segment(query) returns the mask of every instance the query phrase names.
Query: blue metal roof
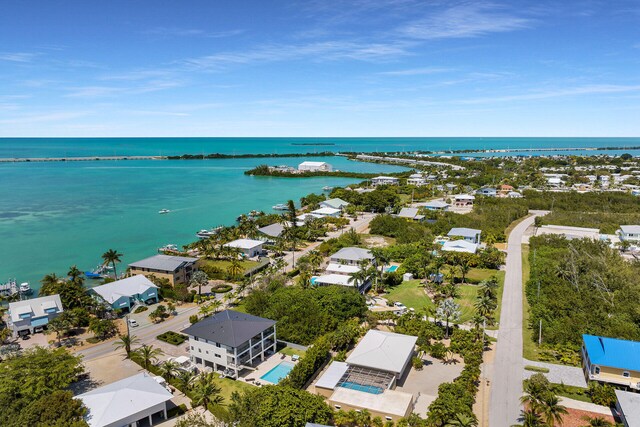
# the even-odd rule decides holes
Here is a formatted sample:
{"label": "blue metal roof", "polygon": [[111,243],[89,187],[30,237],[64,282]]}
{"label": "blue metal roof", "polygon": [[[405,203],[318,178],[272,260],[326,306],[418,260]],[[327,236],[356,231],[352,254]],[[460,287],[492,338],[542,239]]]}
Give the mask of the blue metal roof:
{"label": "blue metal roof", "polygon": [[640,371],[640,342],[583,334],[583,341],[590,360],[592,364],[628,370]]}

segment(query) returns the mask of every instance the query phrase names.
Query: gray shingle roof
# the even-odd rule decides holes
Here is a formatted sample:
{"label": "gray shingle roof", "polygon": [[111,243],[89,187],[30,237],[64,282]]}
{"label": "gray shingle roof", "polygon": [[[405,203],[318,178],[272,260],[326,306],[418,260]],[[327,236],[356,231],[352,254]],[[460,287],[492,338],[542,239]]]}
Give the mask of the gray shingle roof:
{"label": "gray shingle roof", "polygon": [[413,219],[414,218],[418,215],[419,209],[417,208],[408,208],[406,207],[401,209],[397,216],[400,217],[405,218],[409,218]]}
{"label": "gray shingle roof", "polygon": [[335,254],[331,255],[331,259],[338,259],[352,261],[360,261],[364,259],[373,259],[373,257],[370,250],[354,247],[347,247],[341,249],[337,252]]}
{"label": "gray shingle roof", "polygon": [[129,267],[138,268],[142,268],[165,271],[175,271],[187,264],[191,264],[197,262],[198,258],[163,255],[154,255],[154,256],[129,264]]}
{"label": "gray shingle roof", "polygon": [[256,335],[273,326],[276,322],[272,320],[259,317],[248,314],[230,310],[225,310],[211,317],[206,318],[182,331],[183,333],[224,345],[232,347],[238,347]]}
{"label": "gray shingle roof", "polygon": [[279,223],[275,223],[258,229],[258,231],[268,236],[273,237],[278,237],[282,234],[284,230],[284,226]]}

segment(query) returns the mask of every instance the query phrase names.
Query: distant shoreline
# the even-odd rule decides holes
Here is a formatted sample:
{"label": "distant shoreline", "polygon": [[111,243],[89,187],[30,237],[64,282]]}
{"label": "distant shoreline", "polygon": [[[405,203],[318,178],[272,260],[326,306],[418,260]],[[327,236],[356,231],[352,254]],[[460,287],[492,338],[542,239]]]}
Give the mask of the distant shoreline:
{"label": "distant shoreline", "polygon": [[[544,152],[575,151],[593,152],[634,150],[640,150],[640,146],[614,146],[610,147],[561,147],[539,148],[505,148],[483,149],[445,150],[432,151],[416,150],[408,152],[344,152],[336,153],[328,151],[311,153],[284,153],[262,154],[225,154],[221,153],[201,154],[190,154],[163,156],[82,156],[46,157],[0,158],[0,163],[39,162],[91,161],[141,160],[204,160],[227,159],[272,158],[311,157],[354,156],[362,154],[378,155],[382,154],[387,155],[411,154],[440,156],[445,155],[483,154],[498,153],[521,153]],[[307,144],[295,144],[299,145],[309,145]]]}

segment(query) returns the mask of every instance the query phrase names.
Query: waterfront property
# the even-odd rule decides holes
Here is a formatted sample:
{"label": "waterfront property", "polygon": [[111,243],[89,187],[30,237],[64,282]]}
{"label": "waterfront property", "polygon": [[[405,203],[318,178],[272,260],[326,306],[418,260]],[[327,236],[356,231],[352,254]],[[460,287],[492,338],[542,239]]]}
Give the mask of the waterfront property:
{"label": "waterfront property", "polygon": [[474,243],[464,240],[451,240],[449,241],[445,241],[440,249],[445,252],[458,252],[475,254],[478,248],[478,244]]}
{"label": "waterfront property", "polygon": [[630,390],[640,391],[640,342],[583,334],[582,365],[586,380],[628,387]]}
{"label": "waterfront property", "polygon": [[89,427],[113,427],[145,425],[152,425],[156,422],[167,419],[167,403],[174,396],[151,376],[144,372],[101,387],[75,397],[80,400],[88,410],[85,419]]}
{"label": "waterfront property", "polygon": [[384,176],[379,176],[371,179],[371,182],[373,186],[384,185],[399,185],[400,180],[396,177]]}
{"label": "waterfront property", "polygon": [[326,217],[331,217],[336,218],[340,217],[342,212],[341,209],[332,208],[328,207],[322,207],[318,209],[311,212],[312,215],[323,218]]}
{"label": "waterfront property", "polygon": [[9,303],[8,310],[8,327],[13,333],[14,337],[37,333],[42,331],[46,327],[50,321],[64,311],[61,301],[60,296],[56,295],[45,296],[37,298]]}
{"label": "waterfront property", "polygon": [[92,288],[89,292],[101,298],[114,309],[129,310],[137,303],[141,303],[145,304],[152,303],[156,303],[159,301],[158,292],[158,287],[143,275],[136,275],[130,277]]}
{"label": "waterfront property", "polygon": [[129,264],[129,272],[132,274],[141,274],[145,276],[155,275],[155,277],[167,279],[172,286],[178,283],[188,283],[193,273],[198,267],[198,258],[166,255],[160,254]]}
{"label": "waterfront property", "polygon": [[621,241],[631,242],[632,243],[636,243],[640,242],[640,225],[621,225],[618,231],[619,236]]}
{"label": "waterfront property", "polygon": [[329,208],[343,210],[347,205],[348,207],[349,203],[339,198],[332,198],[334,199],[330,199],[323,201],[320,202],[319,205],[322,208]]}
{"label": "waterfront property", "polygon": [[616,398],[617,399],[615,409],[624,427],[640,427],[640,394],[621,390],[615,390]]}
{"label": "waterfront property", "polygon": [[454,237],[452,238],[460,237],[464,240],[476,244],[480,244],[481,236],[481,230],[466,228],[452,228],[447,235],[449,237]]}
{"label": "waterfront property", "polygon": [[202,368],[209,368],[215,371],[222,371],[225,375],[237,378],[240,371],[248,367],[252,367],[276,351],[276,321],[230,310],[226,310],[206,318],[181,331],[189,336],[189,342],[190,356],[193,363]]}
{"label": "waterfront property", "polygon": [[341,249],[330,257],[330,262],[332,263],[350,265],[360,266],[363,261],[373,261],[373,256],[370,250],[356,247],[346,247]]}
{"label": "waterfront property", "polygon": [[361,411],[367,409],[374,417],[379,416],[387,420],[397,420],[408,415],[413,411],[414,399],[412,394],[394,390],[398,379],[405,377],[410,369],[417,337],[375,330],[370,330],[344,362],[333,361],[314,385],[315,392],[325,398],[336,409]]}
{"label": "waterfront property", "polygon": [[251,258],[260,255],[264,252],[263,246],[265,242],[260,240],[246,239],[239,239],[228,243],[224,244],[225,247],[238,249],[242,253],[247,257]]}
{"label": "waterfront property", "polygon": [[284,225],[279,223],[275,223],[264,227],[258,228],[258,232],[265,236],[266,236],[267,240],[272,240],[281,237],[285,229]]}
{"label": "waterfront property", "polygon": [[412,185],[419,186],[426,185],[426,180],[422,174],[416,173],[411,175],[410,175],[408,179],[407,180],[407,185]]}
{"label": "waterfront property", "polygon": [[328,163],[324,162],[305,161],[300,163],[297,170],[304,172],[318,172],[316,171],[325,172],[332,172],[332,165]]}
{"label": "waterfront property", "polygon": [[400,211],[396,216],[401,218],[412,219],[410,220],[420,221],[424,220],[425,216],[420,214],[419,213],[419,209],[417,208],[413,208],[405,207],[400,210]]}

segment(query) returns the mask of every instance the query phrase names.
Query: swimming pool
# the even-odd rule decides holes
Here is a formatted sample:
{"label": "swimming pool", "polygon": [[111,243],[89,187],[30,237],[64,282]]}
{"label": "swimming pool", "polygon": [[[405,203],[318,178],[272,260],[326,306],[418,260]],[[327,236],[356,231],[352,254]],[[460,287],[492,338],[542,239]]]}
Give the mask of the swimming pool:
{"label": "swimming pool", "polygon": [[352,382],[341,382],[340,385],[341,387],[358,391],[360,391],[372,394],[380,394],[384,391],[382,388],[371,385],[364,385]]}
{"label": "swimming pool", "polygon": [[394,265],[392,266],[390,266],[387,270],[387,272],[393,272],[397,270],[398,268],[398,266]]}
{"label": "swimming pool", "polygon": [[295,365],[293,363],[284,361],[280,363],[265,374],[260,378],[273,384],[277,384],[284,378],[288,375]]}

